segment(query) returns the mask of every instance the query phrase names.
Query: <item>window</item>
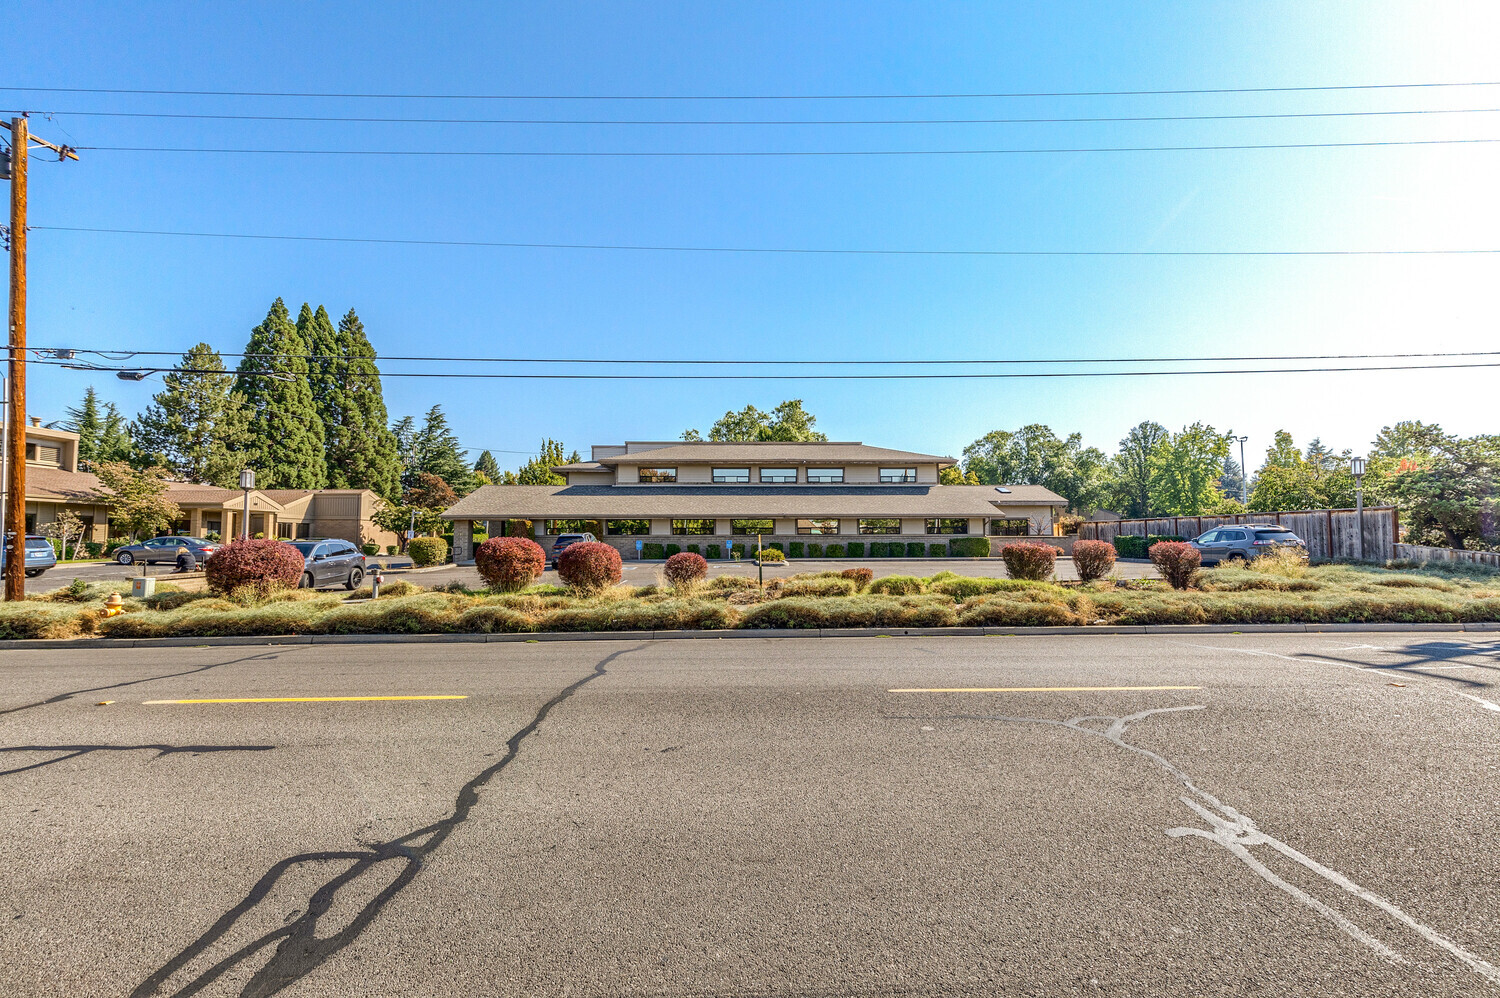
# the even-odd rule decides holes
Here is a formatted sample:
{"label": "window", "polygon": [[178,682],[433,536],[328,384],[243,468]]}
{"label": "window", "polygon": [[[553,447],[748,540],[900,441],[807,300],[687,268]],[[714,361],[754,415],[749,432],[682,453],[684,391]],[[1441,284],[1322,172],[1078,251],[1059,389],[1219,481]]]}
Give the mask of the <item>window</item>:
{"label": "window", "polygon": [[57,465],[60,461],[60,452],[58,447],[28,442],[26,446],[26,460],[36,462]]}
{"label": "window", "polygon": [[287,522],[279,522],[277,525],[277,538],[288,540],[293,538],[293,530],[294,524]]}
{"label": "window", "polygon": [[916,467],[902,468],[883,468],[879,472],[879,482],[884,483],[917,483],[917,471]]}
{"label": "window", "polygon": [[592,532],[597,521],[582,519],[545,520],[545,532],[550,535]]}
{"label": "window", "polygon": [[306,522],[296,524],[296,538],[310,538],[311,528],[311,524]]}
{"label": "window", "polygon": [[712,482],[717,483],[725,483],[748,484],[750,480],[750,471],[748,467],[742,468],[716,468],[712,472]]}
{"label": "window", "polygon": [[901,530],[900,520],[896,518],[863,518],[858,520],[858,533],[863,534],[899,534]]}
{"label": "window", "polygon": [[836,519],[797,519],[796,524],[796,530],[798,534],[835,534],[839,533],[840,520]]}
{"label": "window", "polygon": [[204,530],[209,533],[220,533],[222,522],[220,519],[204,519]]}
{"label": "window", "polygon": [[676,468],[654,468],[640,467],[638,471],[638,481],[644,483],[675,483],[677,479]]}
{"label": "window", "polygon": [[650,531],[649,519],[624,519],[622,520],[606,520],[606,533],[613,535],[648,535]]}
{"label": "window", "polygon": [[797,480],[797,468],[772,468],[762,467],[759,473],[759,479],[761,483],[770,484],[795,484]]}
{"label": "window", "polygon": [[926,533],[931,534],[968,534],[968,520],[964,518],[927,518],[926,523]]}
{"label": "window", "polygon": [[716,523],[715,519],[675,519],[670,522],[673,535],[711,535],[715,533]]}
{"label": "window", "polygon": [[1246,539],[1245,531],[1241,530],[1221,531],[1221,539],[1225,541],[1242,541]]}
{"label": "window", "polygon": [[1021,518],[1014,519],[991,519],[989,533],[993,536],[1024,536],[1030,533],[1031,524],[1029,519]]}
{"label": "window", "polygon": [[770,519],[731,519],[731,532],[736,535],[746,535],[771,534],[775,533],[774,521]]}
{"label": "window", "polygon": [[844,468],[808,468],[807,473],[807,479],[808,483],[840,484],[844,483]]}

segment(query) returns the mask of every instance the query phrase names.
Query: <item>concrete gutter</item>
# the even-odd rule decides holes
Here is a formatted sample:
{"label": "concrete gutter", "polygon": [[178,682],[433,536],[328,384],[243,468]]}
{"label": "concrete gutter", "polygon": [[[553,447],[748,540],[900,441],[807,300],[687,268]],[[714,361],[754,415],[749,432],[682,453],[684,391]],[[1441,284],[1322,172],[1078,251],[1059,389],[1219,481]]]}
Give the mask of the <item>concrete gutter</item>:
{"label": "concrete gutter", "polygon": [[0,641],[0,651],[34,649],[109,649],[175,647],[441,643],[518,643],[558,641],[750,639],[757,638],[853,638],[1023,636],[1072,637],[1102,635],[1158,635],[1387,632],[1410,633],[1455,632],[1500,632],[1500,622],[1473,623],[1269,624],[1102,626],[1074,627],[952,627],[601,631],[591,632],[380,634],[126,638],[27,639]]}

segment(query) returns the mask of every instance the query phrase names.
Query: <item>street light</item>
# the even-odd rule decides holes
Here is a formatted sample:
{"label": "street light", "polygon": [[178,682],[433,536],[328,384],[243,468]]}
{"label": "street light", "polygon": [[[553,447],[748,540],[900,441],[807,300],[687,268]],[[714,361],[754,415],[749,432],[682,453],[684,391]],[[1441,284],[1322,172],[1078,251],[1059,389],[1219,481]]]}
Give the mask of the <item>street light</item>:
{"label": "street light", "polygon": [[1366,470],[1366,460],[1362,457],[1354,457],[1351,462],[1351,472],[1355,479],[1356,483],[1357,556],[1359,560],[1364,560],[1363,529],[1363,506],[1362,479]]}
{"label": "street light", "polygon": [[1244,451],[1245,442],[1248,440],[1248,436],[1232,436],[1230,439],[1237,441],[1240,446],[1241,496],[1241,502],[1245,507],[1248,513],[1248,505],[1247,490],[1248,474],[1245,466]]}
{"label": "street light", "polygon": [[250,498],[250,491],[255,488],[255,474],[253,469],[247,467],[241,471],[239,478],[239,486],[244,492],[244,503],[242,521],[241,540],[247,540],[249,536]]}

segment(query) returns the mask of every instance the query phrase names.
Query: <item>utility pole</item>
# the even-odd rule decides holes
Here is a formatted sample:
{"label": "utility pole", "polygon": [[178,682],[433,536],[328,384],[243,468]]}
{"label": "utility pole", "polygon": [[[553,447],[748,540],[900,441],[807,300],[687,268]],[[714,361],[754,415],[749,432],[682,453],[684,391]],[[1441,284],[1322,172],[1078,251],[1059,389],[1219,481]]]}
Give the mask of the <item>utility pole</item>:
{"label": "utility pole", "polygon": [[32,142],[58,153],[59,161],[79,158],[71,148],[54,144],[30,135],[28,118],[23,115],[4,125],[11,133],[7,176],[11,182],[11,207],[8,237],[10,254],[9,351],[10,402],[5,427],[6,438],[7,490],[4,514],[4,599],[24,601],[26,466],[25,462],[26,386],[26,255],[28,195],[27,180],[28,154]]}

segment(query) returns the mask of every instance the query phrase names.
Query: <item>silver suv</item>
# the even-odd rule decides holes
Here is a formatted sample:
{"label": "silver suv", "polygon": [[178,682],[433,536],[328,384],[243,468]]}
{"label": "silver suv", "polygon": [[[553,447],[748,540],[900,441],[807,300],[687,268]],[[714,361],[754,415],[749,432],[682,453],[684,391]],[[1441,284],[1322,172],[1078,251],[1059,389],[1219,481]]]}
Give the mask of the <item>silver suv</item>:
{"label": "silver suv", "polygon": [[1275,524],[1243,524],[1216,528],[1206,532],[1191,542],[1200,553],[1202,564],[1208,565],[1237,560],[1248,561],[1277,547],[1288,546],[1304,546],[1304,541],[1289,529]]}
{"label": "silver suv", "polygon": [[597,537],[590,532],[583,533],[561,534],[555,540],[549,558],[550,566],[555,568],[557,564],[557,558],[566,549],[574,544],[597,541]]}

